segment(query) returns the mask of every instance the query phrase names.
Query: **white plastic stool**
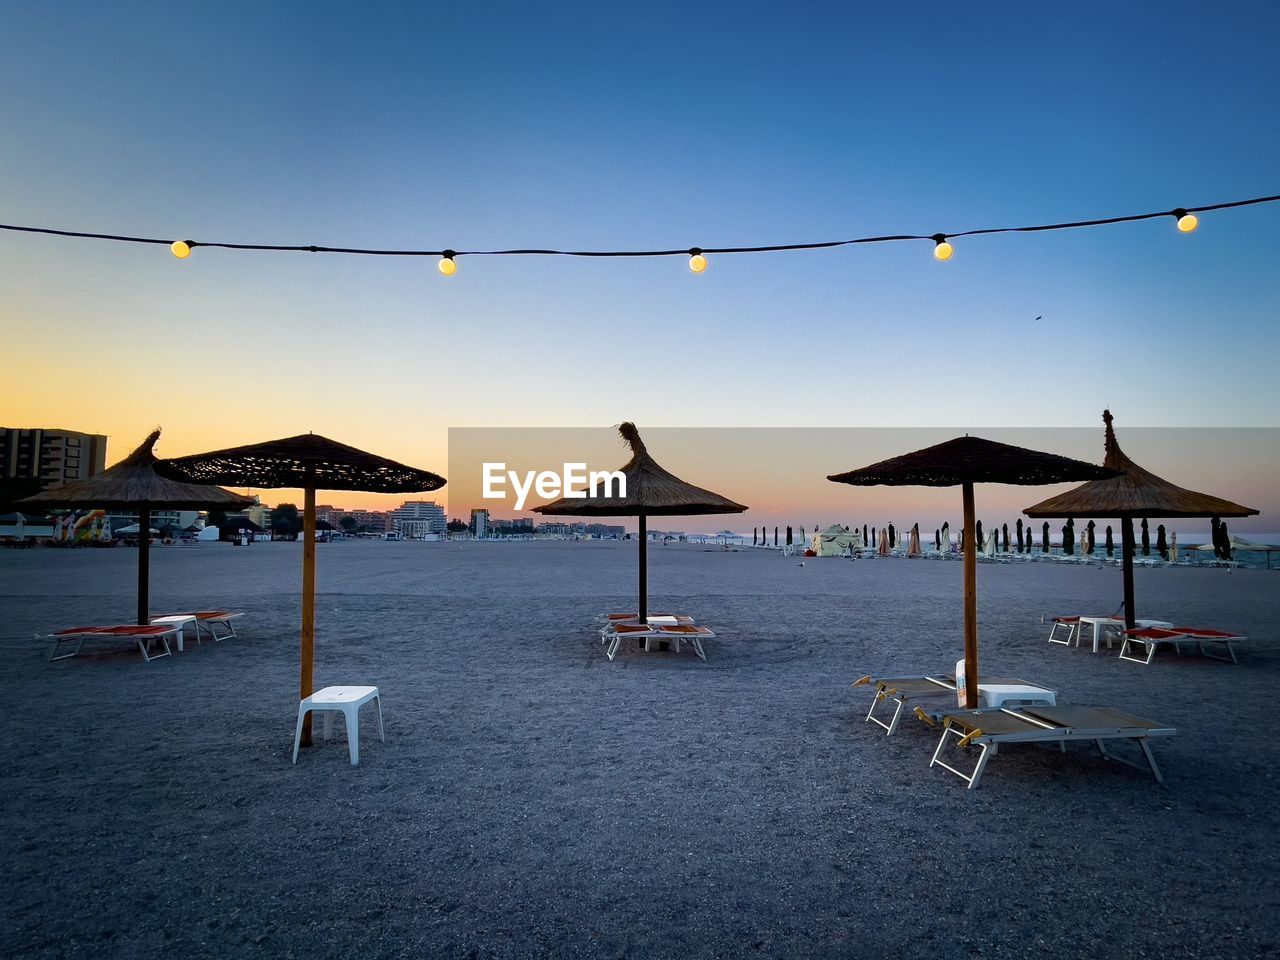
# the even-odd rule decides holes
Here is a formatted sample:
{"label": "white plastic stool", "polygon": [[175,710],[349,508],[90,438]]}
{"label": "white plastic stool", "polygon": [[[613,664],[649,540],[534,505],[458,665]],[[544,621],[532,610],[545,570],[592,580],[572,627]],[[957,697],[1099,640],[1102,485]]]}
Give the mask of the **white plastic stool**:
{"label": "white plastic stool", "polygon": [[296,764],[304,720],[308,712],[320,712],[324,714],[324,736],[327,740],[331,736],[332,714],[340,712],[344,715],[349,747],[351,765],[359,765],[359,708],[371,700],[377,701],[380,739],[385,742],[379,687],[373,686],[329,686],[317,691],[300,702],[299,706],[292,763]]}

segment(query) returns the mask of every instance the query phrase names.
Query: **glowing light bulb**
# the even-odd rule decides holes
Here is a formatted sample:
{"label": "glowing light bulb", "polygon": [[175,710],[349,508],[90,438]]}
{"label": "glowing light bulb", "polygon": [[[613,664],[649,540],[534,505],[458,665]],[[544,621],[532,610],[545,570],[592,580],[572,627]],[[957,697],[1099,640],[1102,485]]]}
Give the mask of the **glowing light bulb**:
{"label": "glowing light bulb", "polygon": [[191,252],[191,247],[190,242],[179,240],[173,242],[170,247],[172,253],[176,258],[183,259],[188,258]]}
{"label": "glowing light bulb", "polygon": [[438,268],[441,274],[445,276],[452,276],[456,272],[457,266],[454,257],[455,255],[453,251],[444,251],[444,255],[438,264]]}
{"label": "glowing light bulb", "polygon": [[705,271],[707,267],[707,261],[699,248],[692,248],[690,252],[689,266],[691,271],[695,273],[701,273]]}
{"label": "glowing light bulb", "polygon": [[940,261],[948,261],[952,256],[954,251],[952,246],[943,234],[937,234],[933,236],[935,243],[934,257]]}
{"label": "glowing light bulb", "polygon": [[1178,209],[1172,213],[1177,219],[1177,227],[1180,232],[1189,233],[1195,230],[1198,225],[1198,217],[1182,209]]}

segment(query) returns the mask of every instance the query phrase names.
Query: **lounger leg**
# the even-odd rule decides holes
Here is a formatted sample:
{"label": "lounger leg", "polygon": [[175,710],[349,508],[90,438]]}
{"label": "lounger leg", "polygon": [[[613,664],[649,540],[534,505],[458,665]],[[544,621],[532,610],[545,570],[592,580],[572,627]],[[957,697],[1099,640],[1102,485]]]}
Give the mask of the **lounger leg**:
{"label": "lounger leg", "polygon": [[887,728],[887,735],[892,736],[896,731],[901,715],[906,703],[906,699],[900,696],[897,700],[897,706]]}
{"label": "lounger leg", "polygon": [[694,648],[696,653],[701,660],[706,661],[706,657],[704,649],[700,639],[696,638],[691,638],[691,643]]}
{"label": "lounger leg", "polygon": [[1163,778],[1157,764],[1146,737],[1139,739],[1139,743],[1150,767],[1152,773],[1157,782],[1163,784]]}
{"label": "lounger leg", "polygon": [[1202,640],[1198,644],[1201,654],[1208,658],[1237,663],[1239,663],[1230,641],[1224,640],[1220,641],[1226,650],[1228,656],[1223,656],[1215,653],[1211,653]]}
{"label": "lounger leg", "polygon": [[617,653],[621,639],[620,635],[615,634],[611,639],[609,645],[606,650],[606,655],[609,660],[613,661]]}
{"label": "lounger leg", "polygon": [[995,751],[989,751],[987,743],[981,746],[981,753],[976,767],[969,782],[968,789],[972,790],[976,788],[987,763],[989,756]]}
{"label": "lounger leg", "polygon": [[[50,650],[49,662],[57,660],[75,657],[79,654],[84,642],[84,636],[73,638],[60,638],[55,640]],[[75,642],[75,648],[69,653],[57,654],[57,651],[62,644]]]}
{"label": "lounger leg", "polygon": [[378,713],[379,727],[380,741],[385,743],[385,733],[384,729],[380,693],[374,698],[377,705]]}
{"label": "lounger leg", "polygon": [[299,748],[303,727],[304,720],[307,711],[304,706],[300,704],[298,712],[295,735],[295,741],[293,749],[292,762],[296,765]]}

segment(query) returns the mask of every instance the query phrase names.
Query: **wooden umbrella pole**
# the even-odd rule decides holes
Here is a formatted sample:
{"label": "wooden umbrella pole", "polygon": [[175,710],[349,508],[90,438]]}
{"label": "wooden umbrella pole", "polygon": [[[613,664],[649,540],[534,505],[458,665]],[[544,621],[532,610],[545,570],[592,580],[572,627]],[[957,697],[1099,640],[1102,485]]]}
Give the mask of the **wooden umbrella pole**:
{"label": "wooden umbrella pole", "polygon": [[[314,486],[307,486],[304,491],[304,523],[301,646],[300,699],[304,699],[314,693],[313,664],[315,604],[315,541],[316,507]],[[304,719],[301,746],[310,746],[312,742],[311,731],[311,716],[309,712]]]}
{"label": "wooden umbrella pole", "polygon": [[978,705],[978,658],[977,635],[976,540],[974,490],[972,482],[965,482],[962,486],[964,534],[963,584],[964,602],[964,650],[966,693],[966,709],[975,709]]}
{"label": "wooden umbrella pole", "polygon": [[140,626],[149,623],[149,557],[151,512],[148,504],[142,504],[139,509],[138,572],[138,580],[136,621]]}
{"label": "wooden umbrella pole", "polygon": [[1131,517],[1122,517],[1121,521],[1122,531],[1122,557],[1124,616],[1126,629],[1134,629],[1136,625],[1136,615],[1134,607],[1133,559],[1135,550],[1135,542],[1133,526]]}
{"label": "wooden umbrella pole", "polygon": [[639,622],[645,623],[648,615],[647,606],[647,518],[643,513],[638,516],[639,524],[638,532],[639,540],[639,568],[638,591],[638,602]]}

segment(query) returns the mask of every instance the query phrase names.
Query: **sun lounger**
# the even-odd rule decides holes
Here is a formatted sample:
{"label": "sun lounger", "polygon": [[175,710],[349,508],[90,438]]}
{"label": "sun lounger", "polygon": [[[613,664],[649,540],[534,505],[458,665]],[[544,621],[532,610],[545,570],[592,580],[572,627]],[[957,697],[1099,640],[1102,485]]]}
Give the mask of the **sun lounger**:
{"label": "sun lounger", "polygon": [[[970,790],[976,788],[991,756],[996,755],[1001,744],[1020,743],[1058,743],[1061,750],[1066,752],[1066,742],[1073,740],[1093,740],[1104,758],[1120,762],[1140,770],[1148,768],[1158,782],[1163,780],[1148,742],[1150,738],[1176,735],[1176,729],[1110,708],[1082,706],[1029,706],[1015,709],[956,711],[944,714],[942,735],[929,766],[937,765],[965,780]],[[955,747],[978,747],[980,753],[972,773],[968,775],[940,758],[950,739]],[[1139,746],[1146,761],[1146,766],[1109,752],[1106,745],[1107,740],[1131,740]]]}
{"label": "sun lounger", "polygon": [[609,643],[606,652],[608,659],[614,660],[623,639],[635,639],[644,641],[646,651],[651,641],[655,640],[671,642],[674,653],[679,653],[682,642],[690,644],[700,659],[706,660],[705,651],[702,644],[703,640],[714,638],[716,634],[706,627],[687,624],[679,624],[672,626],[661,626],[634,623],[608,625],[602,632],[602,639]]}
{"label": "sun lounger", "polygon": [[[1200,653],[1207,657],[1238,663],[1232,643],[1248,640],[1246,635],[1203,628],[1173,627],[1168,629],[1148,628],[1125,631],[1125,638],[1120,651],[1120,659],[1150,665],[1158,648],[1163,645],[1171,645],[1180,656],[1182,643],[1191,643],[1196,645]],[[1205,644],[1219,644],[1226,650],[1226,656],[1209,652]]]}
{"label": "sun lounger", "polygon": [[[1247,636],[1237,633],[1202,628],[1180,627],[1172,628],[1182,633],[1189,639],[1197,642],[1200,651],[1204,656],[1216,659],[1228,660],[1233,663],[1239,663],[1232,645],[1236,642],[1247,641]],[[1206,648],[1205,644],[1221,644],[1225,649],[1227,656],[1210,653]]]}
{"label": "sun lounger", "polygon": [[[908,701],[945,698],[954,703],[957,695],[957,683],[945,675],[884,678],[862,677],[852,686],[875,684],[876,690],[864,721],[874,723],[885,729],[887,737],[894,734]],[[1056,692],[1020,679],[996,677],[979,679],[979,700],[989,706],[1037,703],[1042,704],[1056,704]],[[877,707],[883,700],[892,700],[896,705],[893,715],[887,723],[874,715]],[[915,714],[932,723],[943,714],[936,712],[932,714],[916,706]]]}
{"label": "sun lounger", "polygon": [[243,612],[232,612],[224,610],[207,610],[203,611],[189,611],[167,614],[159,618],[153,618],[153,622],[157,619],[194,617],[197,643],[199,644],[202,630],[207,631],[209,637],[216,642],[239,637],[232,621],[243,616]]}
{"label": "sun lounger", "polygon": [[[70,628],[36,638],[53,641],[48,660],[52,661],[74,657],[79,653],[86,639],[103,638],[121,638],[135,641],[145,661],[171,655],[171,650],[168,642],[181,628],[181,624],[140,625],[136,624],[124,624]],[[150,653],[151,645],[159,641],[164,652]],[[69,652],[58,652],[63,644],[74,644],[74,648]]]}

